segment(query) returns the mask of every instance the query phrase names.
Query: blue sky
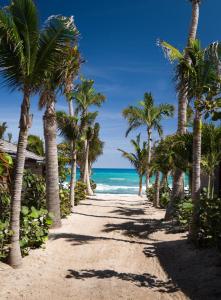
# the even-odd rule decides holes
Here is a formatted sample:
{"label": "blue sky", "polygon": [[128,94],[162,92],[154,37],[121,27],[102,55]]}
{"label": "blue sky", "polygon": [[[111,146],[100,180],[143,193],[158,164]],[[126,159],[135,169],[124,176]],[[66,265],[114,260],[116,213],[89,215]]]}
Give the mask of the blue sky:
{"label": "blue sky", "polygon": [[[127,124],[121,115],[121,110],[131,104],[135,104],[142,99],[144,92],[151,91],[157,103],[168,102],[176,105],[177,101],[172,79],[173,75],[173,68],[165,59],[160,48],[156,47],[156,40],[160,38],[168,41],[181,49],[185,46],[191,13],[191,6],[188,0],[140,0],[136,1],[130,0],[86,0],[82,1],[68,0],[37,0],[36,2],[39,8],[41,20],[45,20],[49,15],[56,14],[73,15],[80,34],[80,50],[86,61],[80,72],[86,77],[95,80],[96,90],[106,95],[107,101],[100,110],[99,121],[101,125],[101,136],[105,143],[104,155],[96,163],[95,167],[129,167],[128,162],[121,157],[116,148],[130,149],[130,139],[137,133],[132,133],[126,140],[125,135]],[[221,0],[203,0],[202,3],[198,35],[204,45],[221,38],[221,20],[220,16],[221,6]],[[6,121],[15,141],[18,134],[18,125],[21,97],[20,93],[9,93],[7,88],[0,88],[0,122]],[[33,126],[30,132],[42,136],[42,114],[37,107],[38,100],[35,96],[32,100],[32,111],[34,115]],[[165,135],[176,131],[176,117],[171,120],[163,121]],[[66,109],[66,102],[59,96],[57,104],[57,109]],[[144,129],[141,129],[142,137],[146,138]],[[9,2],[3,0],[0,4],[4,5]]]}

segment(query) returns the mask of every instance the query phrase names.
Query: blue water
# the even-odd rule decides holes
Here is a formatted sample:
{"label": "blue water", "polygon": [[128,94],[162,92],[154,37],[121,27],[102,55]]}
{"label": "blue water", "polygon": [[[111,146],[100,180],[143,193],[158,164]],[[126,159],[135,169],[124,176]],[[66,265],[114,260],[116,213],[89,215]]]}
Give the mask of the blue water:
{"label": "blue water", "polygon": [[[100,193],[121,194],[136,194],[138,193],[138,189],[139,179],[137,174],[135,170],[131,169],[121,169],[99,168],[94,168],[92,172],[92,179],[96,182],[97,186],[96,193]],[[153,184],[156,177],[152,177],[150,181],[151,184]],[[170,177],[169,180],[169,185],[172,186],[172,177]],[[145,178],[143,178],[143,185],[145,191]],[[187,177],[185,181],[187,182]]]}

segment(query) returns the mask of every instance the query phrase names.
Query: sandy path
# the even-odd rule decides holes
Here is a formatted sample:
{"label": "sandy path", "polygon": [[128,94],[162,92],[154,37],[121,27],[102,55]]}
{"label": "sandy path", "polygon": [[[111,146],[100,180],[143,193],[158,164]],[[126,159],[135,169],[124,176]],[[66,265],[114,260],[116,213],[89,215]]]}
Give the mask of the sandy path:
{"label": "sandy path", "polygon": [[156,243],[162,242],[166,234],[162,231],[152,232],[160,225],[158,220],[163,217],[165,211],[153,209],[146,201],[135,196],[116,196],[100,195],[84,202],[76,208],[76,213],[63,221],[63,227],[58,230],[53,230],[45,250],[40,249],[32,251],[29,256],[24,259],[22,269],[14,270],[0,266],[0,280],[1,284],[0,299],[85,299],[106,299],[143,299],[147,300],[168,299],[188,299],[168,278],[161,266],[157,256],[154,252]]}

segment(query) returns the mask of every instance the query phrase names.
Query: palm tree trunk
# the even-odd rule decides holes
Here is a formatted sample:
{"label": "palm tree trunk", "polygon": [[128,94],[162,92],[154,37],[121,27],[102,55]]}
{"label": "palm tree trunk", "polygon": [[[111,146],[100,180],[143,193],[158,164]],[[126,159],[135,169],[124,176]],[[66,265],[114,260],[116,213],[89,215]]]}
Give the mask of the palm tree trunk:
{"label": "palm tree trunk", "polygon": [[167,186],[167,180],[168,174],[167,173],[163,173],[162,175],[161,184],[160,182],[160,187],[163,188]]}
{"label": "palm tree trunk", "polygon": [[32,121],[32,117],[29,113],[30,109],[30,93],[27,91],[25,91],[23,101],[21,108],[20,121],[20,128],[18,142],[16,158],[14,178],[12,196],[11,205],[10,228],[13,233],[10,240],[10,251],[8,259],[9,264],[13,267],[18,267],[22,264],[22,259],[19,241],[20,235],[20,221],[21,201],[21,197],[23,178],[24,169],[28,134],[28,130],[31,126]]}
{"label": "palm tree trunk", "polygon": [[93,193],[90,182],[89,169],[89,159],[88,161],[89,153],[89,141],[87,141],[86,144],[85,160],[84,173],[84,183],[86,183],[87,189],[87,193],[90,197],[91,195],[92,197]]}
{"label": "palm tree trunk", "polygon": [[142,175],[140,175],[139,178],[139,189],[138,196],[142,197],[142,183],[143,185],[142,180]]}
{"label": "palm tree trunk", "polygon": [[[178,199],[182,198],[184,194],[183,177],[183,171],[179,169],[176,169],[174,175],[171,201],[167,207],[166,214],[165,218],[168,219],[172,218],[174,210],[174,206],[176,199]],[[187,88],[183,82],[183,87],[180,91],[178,97],[178,133],[182,134],[186,133],[187,113]],[[200,0],[192,0],[192,14],[190,27],[189,32],[187,45],[189,45],[190,41],[196,39],[199,18],[199,14]],[[188,60],[188,57],[185,58]]]}
{"label": "palm tree trunk", "polygon": [[200,200],[201,182],[201,148],[202,124],[201,115],[200,113],[196,108],[194,121],[193,140],[193,165],[192,170],[193,168],[192,181],[192,199],[194,207],[193,212],[192,221],[190,227],[190,236],[193,241],[196,241],[198,233],[199,227],[199,204]]}
{"label": "palm tree trunk", "polygon": [[156,172],[155,187],[155,192],[154,203],[154,207],[156,207],[156,208],[160,206],[160,172],[158,171]]}
{"label": "palm tree trunk", "polygon": [[151,154],[151,147],[152,137],[152,133],[150,129],[148,128],[147,132],[148,140],[148,152],[147,163],[146,178],[146,191],[148,190],[150,183],[150,172],[149,168],[150,170]]}
{"label": "palm tree trunk", "polygon": [[51,103],[47,104],[46,112],[43,119],[44,121],[45,150],[46,168],[46,192],[47,208],[49,212],[53,214],[53,228],[57,228],[61,226],[60,206],[59,191],[59,186],[58,163],[57,147],[56,140],[56,130],[57,128],[56,123],[55,104],[53,100]]}
{"label": "palm tree trunk", "polygon": [[211,194],[211,176],[209,173],[208,177],[208,181],[207,190],[207,197],[209,198]]}
{"label": "palm tree trunk", "polygon": [[[75,189],[76,181],[77,163],[77,156],[76,145],[76,141],[72,141],[71,144],[72,158],[71,167],[71,171],[70,188],[70,197],[71,209],[72,213],[74,211],[75,201]],[[69,111],[69,115],[73,117],[74,115],[73,102],[72,100],[68,100]]]}
{"label": "palm tree trunk", "polygon": [[75,193],[76,179],[77,161],[76,143],[73,143],[72,152],[72,157],[71,172],[70,189],[70,199],[72,213],[74,211],[75,201]]}

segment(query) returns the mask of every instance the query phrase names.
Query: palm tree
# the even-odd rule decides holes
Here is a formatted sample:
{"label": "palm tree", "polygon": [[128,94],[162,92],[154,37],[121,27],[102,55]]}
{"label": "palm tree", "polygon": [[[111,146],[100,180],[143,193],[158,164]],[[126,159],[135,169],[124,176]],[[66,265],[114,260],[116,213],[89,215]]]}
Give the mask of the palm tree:
{"label": "palm tree", "polygon": [[130,106],[123,110],[123,115],[127,120],[129,124],[129,127],[126,133],[126,137],[131,130],[135,129],[141,126],[145,126],[147,131],[147,141],[148,155],[147,159],[146,180],[146,188],[148,191],[149,185],[150,175],[150,171],[149,171],[151,159],[152,137],[152,131],[156,129],[158,133],[161,137],[163,132],[161,122],[164,117],[173,117],[174,109],[173,105],[167,104],[154,105],[154,100],[151,93],[144,93],[144,100],[139,102],[139,106]]}
{"label": "palm tree", "polygon": [[[74,114],[73,100],[74,80],[76,77],[79,71],[81,64],[83,61],[81,58],[80,53],[76,45],[72,46],[68,45],[66,51],[67,49],[67,54],[64,60],[64,64],[62,67],[63,71],[62,75],[63,85],[63,93],[65,96],[68,104],[69,110],[69,116],[74,117],[75,112]],[[68,140],[70,140],[72,151],[73,151],[71,163],[71,167],[70,190],[70,201],[72,204],[72,209],[74,208],[75,188],[76,181],[77,161],[77,152],[76,141],[72,138]],[[75,121],[73,125],[76,130],[76,125]]]}
{"label": "palm tree", "polygon": [[[55,60],[55,56],[64,48],[63,44],[65,40],[69,39],[71,31],[69,29],[67,20],[57,17],[49,18],[46,27],[40,32],[39,30],[37,9],[32,0],[14,0],[7,8],[0,11],[0,69],[1,75],[5,78],[5,82],[12,90],[17,89],[23,91],[23,99],[21,109],[19,128],[20,128],[18,141],[12,197],[11,224],[11,229],[13,233],[11,240],[11,245],[9,259],[10,264],[17,267],[21,262],[21,256],[19,242],[19,230],[20,224],[19,219],[20,213],[21,199],[22,181],[24,169],[25,155],[25,150],[27,145],[28,131],[31,126],[32,120],[30,113],[30,97],[37,89],[37,83],[43,78],[46,73],[50,72],[52,66]],[[63,26],[55,26],[55,20]]]}
{"label": "palm tree", "polygon": [[8,142],[11,143],[12,141],[13,136],[12,133],[7,133],[8,138]]}
{"label": "palm tree", "polygon": [[[182,88],[178,92],[178,127],[177,132],[183,135],[186,131],[187,123],[187,83],[185,78],[181,78],[182,84]],[[189,46],[191,41],[195,40],[197,32],[199,19],[199,11],[201,0],[189,0],[192,4],[192,14],[190,27],[188,36],[187,47]],[[183,171],[177,168],[174,175],[173,186],[172,201],[183,196]],[[160,43],[168,55],[169,51],[169,56],[172,61],[174,60],[171,51],[171,47],[167,48],[166,43]],[[190,62],[187,51],[186,53],[185,51],[184,56],[187,62]],[[168,218],[173,215],[168,211],[167,212]]]}
{"label": "palm tree", "polygon": [[190,229],[190,237],[195,241],[197,238],[199,226],[199,208],[201,185],[201,157],[202,135],[202,116],[208,117],[210,112],[214,112],[220,105],[220,99],[216,97],[219,92],[220,80],[218,72],[217,60],[214,60],[214,57],[218,57],[218,48],[212,45],[206,49],[202,49],[198,40],[191,42],[190,46],[186,50],[191,61],[188,63],[185,59],[180,63],[178,75],[178,88],[182,88],[180,78],[181,73],[185,74],[188,81],[188,99],[193,100],[194,104],[194,117],[193,140],[193,149],[192,182],[192,200],[194,204],[194,211]]}
{"label": "palm tree", "polygon": [[[46,194],[48,211],[53,214],[53,228],[61,226],[60,208],[59,189],[58,160],[56,138],[56,133],[57,129],[55,105],[56,101],[56,95],[62,85],[62,76],[64,60],[67,54],[66,45],[74,43],[76,39],[77,30],[72,17],[66,17],[59,16],[50,18],[50,23],[55,28],[51,31],[50,24],[46,23],[45,29],[46,33],[44,36],[45,42],[50,42],[50,38],[54,35],[54,30],[58,31],[59,41],[57,52],[54,56],[54,59],[51,65],[51,71],[46,73],[39,84],[40,94],[39,107],[41,108],[46,107],[43,119],[44,128],[45,144],[46,174]],[[54,42],[56,47],[56,41],[51,41],[52,45]]]}
{"label": "palm tree", "polygon": [[75,197],[75,193],[76,173],[76,169],[77,163],[76,159],[77,149],[77,142],[81,137],[81,127],[79,123],[79,119],[75,116],[71,116],[66,114],[65,112],[61,111],[57,112],[57,118],[58,130],[60,131],[60,135],[64,136],[65,139],[70,143],[71,143],[72,153],[71,177],[70,184],[70,201],[72,210],[74,209]]}
{"label": "palm tree", "polygon": [[[29,112],[30,106],[30,96],[34,89],[34,84],[33,86],[35,71],[34,73],[39,43],[39,34],[37,10],[32,0],[15,0],[8,6],[0,11],[0,72],[4,79],[6,84],[12,89],[22,90],[23,98],[21,109],[19,127],[19,134],[15,167],[14,181],[12,197],[11,212],[11,229],[13,233],[11,239],[11,243],[9,259],[10,264],[15,267],[21,263],[21,255],[19,243],[19,231],[20,223],[19,218],[20,214],[21,198],[22,182],[25,158],[25,151],[27,143],[28,130],[31,126],[32,117]],[[46,63],[46,57],[43,62]]]}
{"label": "palm tree", "polygon": [[142,179],[146,171],[147,160],[148,154],[147,147],[147,143],[145,142],[141,145],[140,139],[140,135],[141,134],[137,135],[136,140],[131,139],[131,143],[134,148],[134,153],[130,153],[120,149],[117,149],[121,152],[123,157],[129,160],[129,161],[135,168],[139,176],[139,190],[138,195],[142,197]]}
{"label": "palm tree", "polygon": [[214,195],[214,187],[215,171],[216,169],[219,165],[221,161],[221,127],[215,127],[215,125],[211,123],[209,124],[203,124],[202,131],[202,154],[201,165],[203,170],[208,178],[207,197],[212,199]]}
{"label": "palm tree", "polygon": [[[81,113],[81,119],[85,119],[88,114],[88,108],[91,106],[96,106],[100,107],[101,105],[105,100],[105,96],[100,93],[97,93],[93,86],[95,81],[91,80],[87,80],[82,78],[80,84],[78,85],[73,93],[73,96],[77,104],[77,109],[76,111]],[[87,157],[87,148],[89,147],[88,142],[86,136],[84,144],[85,157],[83,173],[83,180],[85,183],[89,184],[90,180],[89,179],[89,168],[88,170],[89,163]],[[81,129],[86,132],[87,130],[88,125],[85,121],[84,128]],[[87,190],[91,192],[91,188],[88,184]]]}
{"label": "palm tree", "polygon": [[4,137],[4,135],[8,127],[7,128],[7,123],[5,122],[1,123],[0,124],[0,139],[3,139]]}
{"label": "palm tree", "polygon": [[36,154],[40,156],[44,156],[44,145],[42,140],[39,136],[33,135],[29,135],[28,137],[27,150],[31,151]]}

